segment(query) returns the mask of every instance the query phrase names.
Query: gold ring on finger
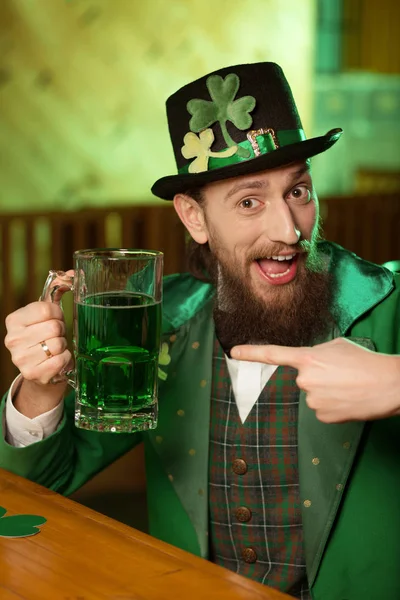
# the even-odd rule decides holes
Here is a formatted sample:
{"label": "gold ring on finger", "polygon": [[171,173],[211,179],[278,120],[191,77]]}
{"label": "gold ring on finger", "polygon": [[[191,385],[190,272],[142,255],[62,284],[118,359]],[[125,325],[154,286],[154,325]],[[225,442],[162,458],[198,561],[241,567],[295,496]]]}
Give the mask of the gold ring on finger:
{"label": "gold ring on finger", "polygon": [[53,356],[49,349],[47,344],[44,340],[40,342],[40,344],[47,357],[49,357],[49,358]]}

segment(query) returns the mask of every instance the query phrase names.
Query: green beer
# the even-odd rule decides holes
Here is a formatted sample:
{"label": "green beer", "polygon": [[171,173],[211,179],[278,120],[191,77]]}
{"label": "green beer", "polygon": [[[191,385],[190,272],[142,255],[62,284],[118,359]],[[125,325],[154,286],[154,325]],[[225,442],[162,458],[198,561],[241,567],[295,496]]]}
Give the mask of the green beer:
{"label": "green beer", "polygon": [[157,423],[157,376],[159,345],[161,322],[161,302],[156,302],[148,295],[126,291],[100,293],[86,296],[83,301],[75,303],[75,350],[78,387],[76,400],[75,421],[80,428],[93,429],[99,431],[126,432],[154,428]]}

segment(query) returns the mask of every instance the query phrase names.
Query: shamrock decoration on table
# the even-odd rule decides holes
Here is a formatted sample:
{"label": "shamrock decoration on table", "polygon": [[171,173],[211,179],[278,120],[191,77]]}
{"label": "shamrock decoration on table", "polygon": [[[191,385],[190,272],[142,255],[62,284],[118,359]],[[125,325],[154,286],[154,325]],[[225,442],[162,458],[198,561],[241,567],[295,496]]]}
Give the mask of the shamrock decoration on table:
{"label": "shamrock decoration on table", "polygon": [[23,514],[21,515],[4,516],[7,511],[4,507],[0,507],[0,537],[14,538],[32,536],[40,532],[39,526],[46,523],[46,519],[40,516]]}
{"label": "shamrock decoration on table", "polygon": [[[159,364],[163,366],[166,366],[170,364],[171,360],[169,353],[168,343],[164,343],[161,345],[161,349],[159,353]],[[159,368],[158,369],[158,377],[164,382],[167,378],[167,373],[163,370]]]}
{"label": "shamrock decoration on table", "polygon": [[191,173],[197,173],[206,171],[208,166],[208,157],[224,158],[232,156],[236,153],[238,148],[236,145],[220,152],[212,152],[210,149],[214,141],[214,132],[210,129],[206,129],[201,131],[199,136],[192,132],[188,132],[184,137],[184,145],[182,148],[182,153],[185,158],[196,158],[189,166],[188,171]]}
{"label": "shamrock decoration on table", "polygon": [[[187,110],[192,116],[189,125],[192,132],[199,132],[211,126],[216,122],[219,122],[224,139],[228,147],[236,147],[234,140],[229,135],[226,125],[227,121],[232,122],[234,126],[241,130],[249,129],[252,123],[252,118],[249,113],[255,108],[256,101],[253,96],[245,96],[235,100],[235,97],[239,89],[240,83],[239,77],[236,74],[232,73],[227,75],[225,79],[218,75],[212,75],[207,79],[206,83],[212,102],[200,99],[196,99],[190,100],[187,104]],[[250,158],[250,151],[237,145],[236,153],[242,158]]]}

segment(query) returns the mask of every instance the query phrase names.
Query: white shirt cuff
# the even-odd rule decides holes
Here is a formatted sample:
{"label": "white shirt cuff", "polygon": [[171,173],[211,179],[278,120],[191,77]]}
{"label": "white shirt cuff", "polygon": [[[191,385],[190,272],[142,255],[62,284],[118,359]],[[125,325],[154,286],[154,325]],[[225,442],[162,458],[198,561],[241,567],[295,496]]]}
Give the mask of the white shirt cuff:
{"label": "white shirt cuff", "polygon": [[17,410],[14,405],[12,399],[19,386],[22,382],[22,376],[20,374],[13,382],[8,393],[6,403],[4,428],[6,441],[11,445],[17,447],[24,447],[36,442],[41,441],[55,432],[63,416],[63,400],[54,408],[32,419],[28,418]]}

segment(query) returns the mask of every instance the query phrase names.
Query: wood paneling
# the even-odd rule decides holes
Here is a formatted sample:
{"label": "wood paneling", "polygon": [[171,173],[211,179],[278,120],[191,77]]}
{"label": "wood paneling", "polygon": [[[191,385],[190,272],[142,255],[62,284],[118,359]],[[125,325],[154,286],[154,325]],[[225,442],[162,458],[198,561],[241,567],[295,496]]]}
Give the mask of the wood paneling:
{"label": "wood paneling", "polygon": [[381,194],[361,195],[352,197],[342,196],[326,198],[321,203],[321,214],[323,219],[324,238],[335,242],[365,259],[380,264],[392,260],[400,260],[400,193],[394,194]]}
{"label": "wood paneling", "polygon": [[[0,230],[2,253],[0,287],[0,336],[2,341],[5,335],[4,320],[7,314],[28,303],[37,300],[40,295],[49,269],[66,270],[72,267],[72,256],[74,251],[82,248],[117,247],[155,249],[164,251],[164,274],[184,271],[185,261],[185,236],[184,229],[172,205],[165,204],[156,207],[140,206],[134,208],[116,207],[111,210],[103,209],[86,210],[68,213],[47,213],[5,214],[0,219]],[[16,371],[10,361],[8,352],[1,342],[0,349],[0,379],[3,390],[9,385],[15,375]]]}
{"label": "wood paneling", "polygon": [[[163,250],[165,257],[165,274],[185,271],[185,231],[171,203],[158,206],[115,207],[111,210],[96,209],[66,213],[38,213],[3,215],[0,219],[0,230],[2,250],[0,288],[0,337],[4,338],[4,320],[7,314],[39,297],[49,268],[65,270],[72,267],[72,254],[76,249],[112,246]],[[375,194],[350,197],[342,196],[321,199],[321,208],[325,238],[338,243],[366,259],[380,264],[390,260],[400,259],[400,194]],[[0,349],[0,380],[4,390],[9,384],[16,372],[2,343]]]}

